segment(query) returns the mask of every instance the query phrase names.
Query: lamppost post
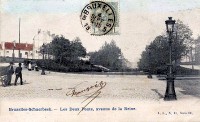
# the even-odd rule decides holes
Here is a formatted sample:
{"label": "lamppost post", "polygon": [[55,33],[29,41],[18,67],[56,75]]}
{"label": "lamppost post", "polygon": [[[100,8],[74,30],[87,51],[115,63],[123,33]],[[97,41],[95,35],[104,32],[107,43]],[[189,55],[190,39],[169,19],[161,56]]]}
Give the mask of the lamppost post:
{"label": "lamppost post", "polygon": [[13,56],[12,54],[13,59],[12,60],[14,64],[14,56],[15,58],[14,54],[15,56],[14,52],[16,45],[16,41],[14,39],[13,44]]}
{"label": "lamppost post", "polygon": [[165,23],[167,28],[167,32],[169,36],[169,61],[168,68],[169,66],[169,73],[168,73],[166,78],[167,80],[167,86],[164,99],[166,101],[176,100],[176,96],[174,84],[174,80],[175,78],[173,74],[172,67],[173,66],[172,63],[172,35],[174,31],[174,28],[175,20],[172,20],[172,17],[169,17],[169,20],[166,20]]}
{"label": "lamppost post", "polygon": [[42,65],[42,70],[41,75],[45,75],[44,62],[44,46],[45,46],[43,42],[42,49],[43,60]]}
{"label": "lamppost post", "polygon": [[147,78],[152,79],[151,70],[151,64],[150,66],[151,58],[151,47],[149,45],[148,50],[148,74]]}

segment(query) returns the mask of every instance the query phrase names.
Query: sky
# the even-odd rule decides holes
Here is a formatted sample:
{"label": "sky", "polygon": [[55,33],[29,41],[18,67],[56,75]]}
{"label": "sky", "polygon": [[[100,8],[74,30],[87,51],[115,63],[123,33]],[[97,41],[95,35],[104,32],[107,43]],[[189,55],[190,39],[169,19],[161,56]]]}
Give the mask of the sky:
{"label": "sky", "polygon": [[90,3],[90,0],[0,0],[0,41],[9,41],[18,40],[18,19],[21,18],[21,42],[33,43],[33,38],[37,33],[38,29],[44,30],[44,31],[48,30],[52,33],[60,35],[64,35],[68,39],[72,40],[76,37],[80,38],[82,42],[85,48],[86,46],[87,52],[98,50],[105,42],[105,41],[110,42],[111,40],[115,40],[117,45],[121,48],[122,52],[127,59],[133,64],[135,68],[142,52],[149,43],[157,36],[161,34],[165,33],[165,20],[171,15],[175,20],[179,19],[189,26],[193,32],[193,38],[196,38],[200,32],[200,19],[199,15],[200,11],[200,0],[108,0],[106,1],[119,2],[119,6],[120,33],[119,35],[92,36],[83,29],[79,18],[82,10],[86,4]]}

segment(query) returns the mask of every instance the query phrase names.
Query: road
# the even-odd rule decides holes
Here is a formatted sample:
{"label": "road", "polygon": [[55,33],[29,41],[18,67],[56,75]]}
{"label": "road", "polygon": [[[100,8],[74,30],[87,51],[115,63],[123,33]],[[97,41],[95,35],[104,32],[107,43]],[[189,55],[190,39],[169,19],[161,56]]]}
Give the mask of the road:
{"label": "road", "polygon": [[[46,75],[41,75],[41,71],[29,71],[23,67],[23,75],[24,85],[20,85],[19,80],[17,86],[14,86],[14,75],[12,79],[12,86],[6,87],[0,87],[0,100],[1,104],[0,113],[0,120],[5,121],[7,120],[12,121],[22,121],[20,120],[29,121],[30,120],[20,116],[27,116],[31,115],[34,117],[34,121],[65,121],[66,119],[70,121],[89,121],[91,116],[96,121],[102,121],[102,117],[109,119],[116,120],[117,122],[134,120],[143,121],[153,120],[160,121],[165,120],[168,116],[159,113],[179,112],[179,116],[174,115],[169,117],[174,120],[178,121],[189,120],[198,120],[200,117],[200,82],[198,79],[194,80],[179,80],[175,81],[177,101],[173,101],[167,102],[163,100],[163,95],[165,94],[166,86],[166,81],[159,80],[153,75],[153,79],[149,79],[144,75],[99,75],[87,74],[65,73],[52,72],[46,71]],[[137,109],[133,111],[113,112],[108,111],[98,112],[89,112],[83,111],[78,117],[77,113],[81,110],[70,112],[60,112],[60,110],[55,110],[52,112],[39,113],[35,112],[9,112],[7,108],[14,107],[51,107],[55,109],[60,109],[60,107],[70,107],[79,108],[83,107],[88,103],[88,107],[94,108],[98,107],[103,108],[122,107],[131,107]],[[106,83],[105,87],[100,90],[101,92],[90,104],[89,101],[83,102],[85,100],[90,96],[88,94],[77,96],[65,95],[70,92],[75,85],[78,92],[101,82]],[[180,115],[180,112],[192,112],[194,115]],[[11,117],[15,115],[15,119]],[[8,115],[9,119],[6,118]]]}
{"label": "road", "polygon": [[[46,75],[41,75],[41,71],[37,72],[38,71],[28,71],[27,69],[23,68],[23,75],[24,85],[20,86],[20,82],[18,79],[18,85],[14,87],[14,81],[15,77],[13,74],[12,81],[12,86],[6,87],[2,87],[0,88],[1,92],[0,97],[2,98],[6,97],[7,98],[17,98],[15,99],[22,98],[66,98],[66,92],[70,90],[69,89],[76,85],[82,83],[79,87],[79,89],[90,86],[96,83],[97,82],[103,81],[107,83],[106,87],[102,90],[102,92],[101,97],[106,98],[130,99],[156,100],[157,100],[161,99],[157,92],[161,94],[165,94],[165,82],[157,80],[158,79],[147,79],[145,75],[102,75],[82,74],[66,73],[62,73],[52,72],[46,71]],[[16,91],[14,92],[9,92],[11,91]]]}

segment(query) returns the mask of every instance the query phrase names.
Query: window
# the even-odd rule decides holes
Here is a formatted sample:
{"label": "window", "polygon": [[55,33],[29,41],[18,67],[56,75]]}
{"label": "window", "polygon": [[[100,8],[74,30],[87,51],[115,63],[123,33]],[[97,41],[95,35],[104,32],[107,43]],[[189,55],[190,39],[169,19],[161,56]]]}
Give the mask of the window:
{"label": "window", "polygon": [[25,52],[25,55],[28,55],[28,52]]}
{"label": "window", "polygon": [[9,51],[6,51],[6,53],[9,53]]}

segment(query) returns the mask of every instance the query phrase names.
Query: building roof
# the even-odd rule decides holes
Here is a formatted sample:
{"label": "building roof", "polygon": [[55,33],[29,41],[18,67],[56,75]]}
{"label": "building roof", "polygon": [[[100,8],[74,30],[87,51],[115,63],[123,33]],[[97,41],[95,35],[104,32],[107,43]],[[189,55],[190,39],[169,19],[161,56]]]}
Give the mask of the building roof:
{"label": "building roof", "polygon": [[[15,45],[16,47],[14,49],[17,50],[18,50],[21,49],[19,50],[32,51],[33,49],[33,44],[23,43],[18,44],[20,43],[16,43]],[[13,46],[14,47],[14,43],[12,42],[5,42],[5,49],[9,50],[13,50]]]}

